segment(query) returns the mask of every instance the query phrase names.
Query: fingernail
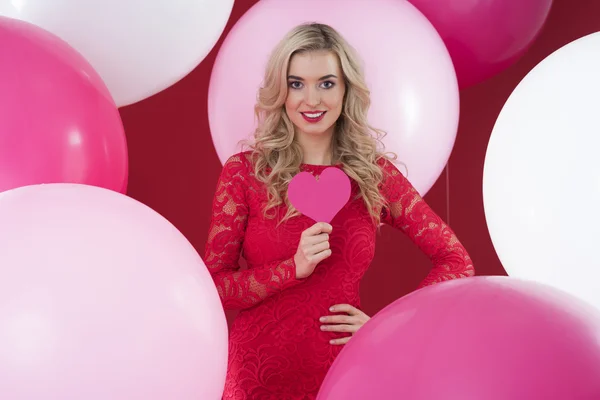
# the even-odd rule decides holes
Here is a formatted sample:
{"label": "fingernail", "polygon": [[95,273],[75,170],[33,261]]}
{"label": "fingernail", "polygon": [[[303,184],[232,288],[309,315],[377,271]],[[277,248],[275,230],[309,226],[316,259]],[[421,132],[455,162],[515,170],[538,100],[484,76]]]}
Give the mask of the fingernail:
{"label": "fingernail", "polygon": [[321,317],[320,320],[320,322],[325,322],[326,318],[325,317]]}
{"label": "fingernail", "polygon": [[332,308],[331,306],[329,310],[333,312],[334,310],[335,312],[335,307],[332,306]]}
{"label": "fingernail", "polygon": [[331,344],[335,344],[335,340],[330,340],[329,344],[330,343]]}
{"label": "fingernail", "polygon": [[325,330],[326,329],[325,325],[321,325],[320,328],[321,330]]}

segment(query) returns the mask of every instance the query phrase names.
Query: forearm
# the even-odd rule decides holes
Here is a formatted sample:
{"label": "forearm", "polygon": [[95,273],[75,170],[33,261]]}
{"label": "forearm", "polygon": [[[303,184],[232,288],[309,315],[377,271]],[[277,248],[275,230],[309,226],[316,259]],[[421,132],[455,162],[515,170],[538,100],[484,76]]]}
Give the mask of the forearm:
{"label": "forearm", "polygon": [[226,270],[214,273],[212,275],[224,308],[227,310],[234,309],[244,309],[249,308],[263,301],[269,297],[287,288],[295,286],[302,281],[296,279],[296,273],[293,258],[269,264],[261,267],[250,268],[242,271],[236,271]]}
{"label": "forearm", "polygon": [[418,288],[420,288],[442,282],[455,279],[470,277],[475,275],[475,270],[472,262],[469,256],[465,253],[464,255],[458,255],[453,258],[452,262],[443,262],[435,263],[433,267],[423,281],[419,284]]}

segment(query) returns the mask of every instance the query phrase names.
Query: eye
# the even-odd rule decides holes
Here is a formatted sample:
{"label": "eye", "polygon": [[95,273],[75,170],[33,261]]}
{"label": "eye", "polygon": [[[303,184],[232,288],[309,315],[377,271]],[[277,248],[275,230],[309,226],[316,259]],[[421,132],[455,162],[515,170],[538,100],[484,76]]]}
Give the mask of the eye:
{"label": "eye", "polygon": [[335,84],[335,83],[331,81],[325,81],[322,83],[322,87],[325,89],[329,89],[336,85]]}
{"label": "eye", "polygon": [[296,81],[293,81],[289,82],[289,87],[293,89],[300,89],[302,86],[302,82]]}

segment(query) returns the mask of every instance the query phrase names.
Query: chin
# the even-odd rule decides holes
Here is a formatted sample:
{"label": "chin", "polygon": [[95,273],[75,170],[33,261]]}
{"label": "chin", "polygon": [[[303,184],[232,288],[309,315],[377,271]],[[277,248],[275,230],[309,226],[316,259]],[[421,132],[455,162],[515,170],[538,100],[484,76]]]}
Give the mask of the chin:
{"label": "chin", "polygon": [[329,128],[317,127],[319,126],[314,126],[308,125],[310,126],[303,126],[303,128],[302,130],[307,133],[309,133],[313,135],[322,135],[326,133],[328,129]]}
{"label": "chin", "polygon": [[307,134],[314,135],[323,135],[327,134],[328,129],[322,129],[324,128],[319,129],[314,127],[308,127],[305,129],[302,130]]}
{"label": "chin", "polygon": [[330,130],[331,132],[332,125],[330,124],[322,124],[324,125],[318,124],[319,125],[307,124],[305,123],[301,125],[301,130],[307,134],[314,135],[326,135]]}

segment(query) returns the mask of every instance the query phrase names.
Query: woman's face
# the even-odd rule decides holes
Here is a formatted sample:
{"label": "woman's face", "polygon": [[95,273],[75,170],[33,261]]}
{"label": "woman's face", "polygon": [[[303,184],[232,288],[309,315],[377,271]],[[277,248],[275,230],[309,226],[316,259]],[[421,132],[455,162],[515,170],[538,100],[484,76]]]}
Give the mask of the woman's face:
{"label": "woman's face", "polygon": [[296,127],[299,134],[314,135],[332,135],[335,124],[342,111],[345,87],[342,73],[338,58],[334,53],[325,51],[307,52],[295,54],[290,61],[288,76],[288,92],[285,104],[286,113]]}

